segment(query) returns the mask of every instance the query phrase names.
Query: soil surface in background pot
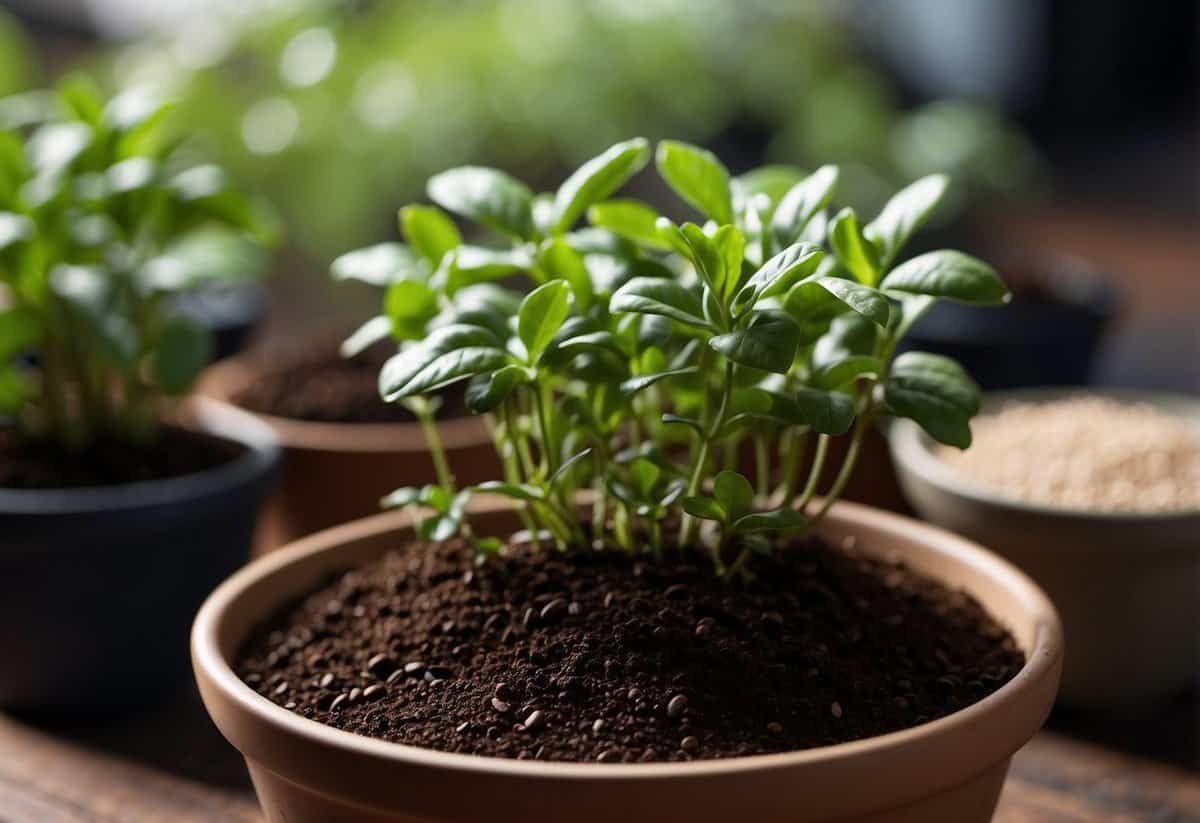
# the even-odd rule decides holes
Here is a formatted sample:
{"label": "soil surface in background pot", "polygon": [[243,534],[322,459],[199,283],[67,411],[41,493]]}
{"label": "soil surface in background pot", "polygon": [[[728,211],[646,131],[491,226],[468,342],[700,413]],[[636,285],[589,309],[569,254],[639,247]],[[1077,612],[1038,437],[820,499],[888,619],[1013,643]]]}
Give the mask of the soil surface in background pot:
{"label": "soil surface in background pot", "polygon": [[111,437],[97,440],[82,451],[69,451],[56,442],[19,440],[13,430],[0,429],[0,488],[19,489],[45,489],[93,487],[165,479],[213,469],[230,462],[245,452],[245,445],[209,434],[165,425],[153,443],[137,444]]}
{"label": "soil surface in background pot", "polygon": [[970,597],[889,561],[812,540],[777,558],[757,558],[755,583],[733,586],[714,579],[709,568],[674,560],[657,566],[610,551],[561,555],[514,547],[505,559],[477,568],[466,546],[414,544],[340,577],[278,615],[249,640],[235,667],[245,682],[277,704],[308,718],[361,735],[446,751],[517,758],[613,762],[681,760],[749,755],[822,746],[904,729],[953,712],[992,693],[1016,674],[1025,661],[1011,636]]}
{"label": "soil surface in background pot", "polygon": [[[395,351],[393,346],[377,345],[353,358],[345,359],[338,354],[336,345],[315,345],[308,350],[283,354],[280,347],[273,347],[253,358],[250,363],[257,371],[254,381],[233,396],[232,402],[250,411],[296,420],[331,423],[399,423],[414,422],[416,418],[401,405],[384,403],[379,395],[378,378],[381,367]],[[444,393],[439,418],[463,416],[466,412],[461,389]]]}

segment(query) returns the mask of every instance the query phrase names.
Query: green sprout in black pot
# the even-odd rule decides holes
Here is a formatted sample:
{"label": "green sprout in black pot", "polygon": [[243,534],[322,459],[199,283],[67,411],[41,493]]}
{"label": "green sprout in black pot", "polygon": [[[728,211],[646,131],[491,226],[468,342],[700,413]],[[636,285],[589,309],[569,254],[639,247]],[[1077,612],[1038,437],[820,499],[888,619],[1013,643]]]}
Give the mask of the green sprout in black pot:
{"label": "green sprout in black pot", "polygon": [[153,440],[167,399],[183,394],[209,358],[211,343],[207,329],[170,311],[171,297],[204,282],[254,275],[265,263],[260,243],[271,233],[262,213],[230,186],[222,170],[194,159],[189,145],[169,128],[170,106],[133,91],[104,102],[83,82],[68,81],[57,93],[37,92],[0,102],[0,414],[11,418],[22,436],[76,451],[105,436],[142,444]]}
{"label": "green sprout in black pot", "polygon": [[[401,349],[381,370],[380,391],[388,402],[427,403],[448,385],[465,380],[468,407],[489,418],[506,476],[462,491],[444,471],[437,489],[399,490],[386,503],[427,505],[436,513],[422,528],[427,539],[443,540],[461,531],[486,555],[500,544],[472,536],[463,513],[473,490],[509,496],[520,506],[532,541],[566,550],[589,547],[659,555],[666,550],[706,550],[718,575],[750,575],[749,559],[815,527],[846,488],[866,431],[884,415],[912,418],[938,441],[965,449],[979,404],[978,390],[956,362],[914,351],[894,358],[897,344],[919,315],[940,298],[997,305],[1009,292],[990,266],[960,251],[940,250],[901,260],[903,246],[934,210],[948,185],[944,176],[923,177],[897,194],[865,225],[851,208],[832,211],[838,169],[825,166],[808,175],[787,167],[768,167],[734,178],[711,152],[677,142],[662,141],[655,156],[659,175],[704,221],[677,224],[643,202],[609,197],[651,158],[648,143],[637,139],[616,146],[583,166],[554,193],[537,195],[501,171],[460,168],[433,177],[427,192],[436,205],[508,238],[503,246],[465,245],[451,217],[435,206],[407,207],[400,215],[407,242],[352,253],[335,263],[335,274],[386,284],[385,311],[347,341],[348,350],[391,334]],[[850,439],[830,489],[818,488],[835,436]],[[752,443],[756,464],[751,479],[738,472],[741,445]],[[529,277],[535,288],[523,295],[495,281]]]}

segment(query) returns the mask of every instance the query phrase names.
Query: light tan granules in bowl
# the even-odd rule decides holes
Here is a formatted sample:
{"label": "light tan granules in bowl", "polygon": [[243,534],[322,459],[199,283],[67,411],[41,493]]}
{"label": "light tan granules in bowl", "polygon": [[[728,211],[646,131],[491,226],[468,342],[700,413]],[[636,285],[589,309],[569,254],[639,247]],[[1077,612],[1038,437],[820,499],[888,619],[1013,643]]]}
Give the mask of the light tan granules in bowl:
{"label": "light tan granules in bowl", "polygon": [[967,451],[938,446],[938,457],[971,480],[1011,497],[1032,503],[1099,512],[1163,512],[1200,510],[1200,434],[1179,419],[1146,404],[1124,403],[1101,397],[1083,395],[1054,401],[1008,403],[995,413],[982,416],[973,423],[974,443]]}

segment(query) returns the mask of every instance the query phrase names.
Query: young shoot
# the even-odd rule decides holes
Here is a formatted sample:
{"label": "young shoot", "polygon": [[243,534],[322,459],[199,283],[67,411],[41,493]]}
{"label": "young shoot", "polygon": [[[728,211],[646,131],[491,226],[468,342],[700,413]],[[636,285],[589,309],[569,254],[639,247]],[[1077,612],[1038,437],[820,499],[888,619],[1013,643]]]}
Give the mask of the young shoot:
{"label": "young shoot", "polygon": [[[991,266],[959,251],[939,250],[902,260],[903,247],[933,212],[949,184],[943,176],[924,177],[896,194],[873,220],[863,223],[852,208],[833,209],[838,171],[829,165],[810,173],[776,165],[734,177],[713,153],[686,144],[664,140],[653,155],[659,176],[698,217],[678,224],[641,201],[611,196],[651,159],[646,140],[618,144],[582,166],[554,193],[536,194],[504,172],[468,166],[432,177],[427,192],[435,205],[408,206],[400,212],[406,244],[390,243],[351,253],[335,261],[332,274],[385,286],[384,311],[346,341],[348,355],[390,335],[400,347],[380,372],[380,394],[390,402],[429,404],[443,388],[464,380],[468,409],[489,418],[505,477],[461,491],[442,470],[439,491],[401,489],[384,503],[432,508],[422,534],[437,540],[462,532],[486,553],[498,548],[471,535],[464,519],[468,494],[481,491],[508,496],[519,506],[533,540],[566,550],[591,547],[661,556],[666,549],[706,552],[719,575],[749,575],[750,559],[814,528],[846,488],[867,430],[885,415],[912,418],[939,442],[965,449],[979,404],[978,388],[955,362],[917,351],[895,356],[897,344],[918,317],[939,299],[998,305],[1010,294]],[[850,441],[830,487],[819,488],[835,436]],[[480,245],[466,243],[451,215],[477,225]],[[745,443],[755,457],[750,480],[741,473]],[[429,442],[439,466],[445,463],[435,436]],[[526,294],[511,285],[524,278],[532,288]]]}

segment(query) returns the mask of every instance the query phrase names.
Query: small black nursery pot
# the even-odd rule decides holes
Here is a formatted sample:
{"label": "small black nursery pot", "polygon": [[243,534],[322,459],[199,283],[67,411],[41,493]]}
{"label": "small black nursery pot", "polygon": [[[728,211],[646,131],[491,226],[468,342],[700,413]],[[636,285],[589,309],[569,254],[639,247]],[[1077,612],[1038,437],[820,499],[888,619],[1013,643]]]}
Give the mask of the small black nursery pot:
{"label": "small black nursery pot", "polygon": [[193,615],[208,592],[245,562],[259,506],[270,486],[279,450],[270,429],[245,412],[205,399],[190,407],[195,429],[241,444],[245,450],[217,468],[157,481],[77,489],[0,489],[0,662],[0,708],[27,713],[56,714],[109,711],[135,707],[179,685],[187,671],[187,635]]}

